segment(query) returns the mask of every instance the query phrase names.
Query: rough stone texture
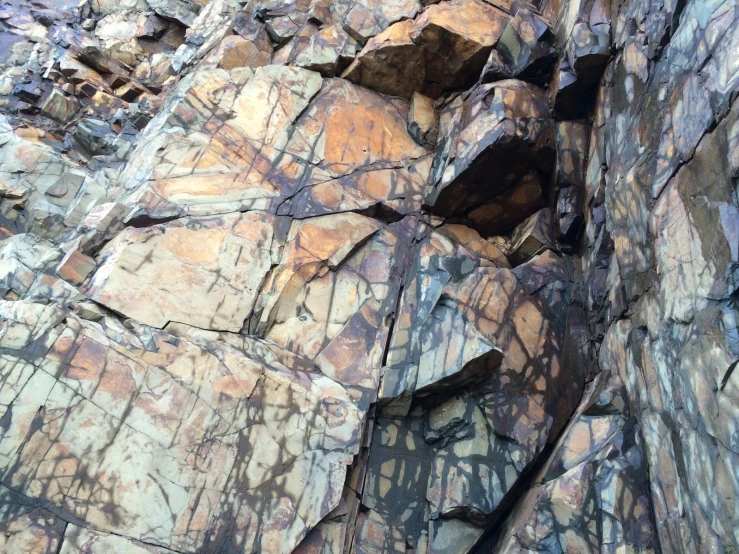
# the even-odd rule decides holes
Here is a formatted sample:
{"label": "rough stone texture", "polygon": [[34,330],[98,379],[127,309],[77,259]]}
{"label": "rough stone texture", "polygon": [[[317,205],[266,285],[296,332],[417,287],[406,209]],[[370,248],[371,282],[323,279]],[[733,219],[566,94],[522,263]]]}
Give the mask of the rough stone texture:
{"label": "rough stone texture", "polygon": [[430,96],[437,97],[444,91],[469,86],[483,67],[485,60],[500,37],[510,16],[500,9],[480,0],[450,0],[430,6],[413,21],[409,20],[397,23],[369,41],[354,63],[344,74],[345,78],[383,93],[408,97],[415,91],[421,91]]}
{"label": "rough stone texture", "polygon": [[[477,229],[489,235],[509,231],[522,219],[545,205],[544,178],[552,169],[555,154],[554,127],[544,94],[536,87],[514,79],[476,87],[467,97],[458,97],[442,112],[439,136],[426,202],[432,211],[440,215],[466,220]],[[495,208],[503,206],[502,214]]]}
{"label": "rough stone texture", "polygon": [[739,386],[738,377],[739,179],[739,11],[731,1],[465,0],[94,0],[90,2],[1,0],[0,9],[0,551],[12,554],[266,554],[733,553],[739,550]]}

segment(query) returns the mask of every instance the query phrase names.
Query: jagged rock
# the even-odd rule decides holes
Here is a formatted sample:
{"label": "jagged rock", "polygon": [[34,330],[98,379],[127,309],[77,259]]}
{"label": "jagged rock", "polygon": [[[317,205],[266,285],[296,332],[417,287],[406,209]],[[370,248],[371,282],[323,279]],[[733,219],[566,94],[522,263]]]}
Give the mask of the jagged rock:
{"label": "jagged rock", "polygon": [[527,261],[542,250],[547,248],[556,249],[554,230],[554,223],[551,209],[545,208],[530,217],[514,229],[511,235],[511,239],[507,249],[507,255],[513,265],[517,266]]}
{"label": "jagged rock", "polygon": [[[543,207],[545,195],[538,175],[546,175],[552,168],[554,161],[554,125],[550,117],[546,99],[538,88],[519,81],[511,80],[478,86],[466,99],[458,98],[442,113],[439,137],[430,181],[431,185],[425,201],[431,210],[446,217],[469,218],[477,229],[490,235],[508,231],[522,218]],[[516,206],[515,220],[502,218],[495,208],[496,204],[503,204],[503,213]]]}
{"label": "jagged rock", "polygon": [[534,486],[521,500],[497,541],[493,539],[482,547],[482,552],[560,551],[599,552],[604,548],[619,548],[627,551],[648,553],[657,551],[656,531],[647,490],[646,466],[638,439],[639,429],[633,420],[622,414],[602,415],[591,414],[599,392],[606,393],[610,384],[605,374],[600,374],[587,393],[575,416],[544,467],[536,477]]}
{"label": "jagged rock", "polygon": [[356,2],[329,2],[329,9],[334,19],[341,24],[346,31],[361,44],[366,43],[368,39],[387,29],[391,24],[407,19],[413,19],[421,9],[418,0],[360,0]]}
{"label": "jagged rock", "polygon": [[41,113],[51,118],[61,122],[67,122],[80,110],[80,103],[74,96],[67,96],[58,89],[53,89],[51,93],[47,98],[41,108]]}
{"label": "jagged rock", "polygon": [[253,42],[247,40],[240,36],[234,35],[226,37],[222,40],[218,48],[218,67],[225,69],[232,69],[238,67],[260,67],[268,64],[270,60],[270,51],[261,51],[257,49]]}
{"label": "jagged rock", "polygon": [[[448,231],[444,226],[419,242],[403,291],[380,388],[382,411],[395,419],[377,419],[363,502],[382,516],[389,528],[405,533],[410,543],[421,540],[422,532],[447,552],[467,552],[483,535],[484,526],[497,516],[500,505],[523,471],[565,423],[577,400],[584,375],[568,374],[561,369],[560,346],[564,333],[569,294],[565,287],[564,302],[545,302],[525,291],[496,242],[485,241],[468,228],[453,226]],[[540,275],[547,283],[562,272],[555,266],[541,266]],[[458,532],[468,540],[451,546],[448,533]],[[472,391],[443,403],[444,393],[462,390]],[[455,523],[445,524],[442,518],[460,518]]]}
{"label": "jagged rock", "polygon": [[169,321],[176,321],[207,329],[239,331],[252,308],[261,285],[272,263],[271,252],[276,219],[260,213],[248,213],[177,221],[141,230],[130,228],[121,233],[103,249],[100,255],[100,266],[84,290],[91,299],[146,324],[161,328]]}
{"label": "jagged rock", "polygon": [[573,243],[577,240],[583,223],[584,213],[585,175],[589,134],[589,127],[583,123],[561,122],[556,125],[557,158],[556,171],[556,179],[557,199],[555,216],[557,223],[560,241]]}
{"label": "jagged rock", "polygon": [[445,91],[470,85],[483,67],[485,60],[502,33],[509,16],[503,11],[480,0],[452,0],[431,6],[421,13],[415,21],[408,20],[397,23],[369,41],[343,76],[349,80],[387,94],[409,97],[415,92],[421,92],[435,98]]}
{"label": "jagged rock", "polygon": [[108,154],[112,152],[117,142],[117,136],[110,125],[106,122],[102,120],[90,118],[84,118],[78,123],[76,131],[73,135],[73,139],[85,153],[89,156]]}
{"label": "jagged rock", "polygon": [[[418,210],[431,161],[407,133],[406,120],[396,107],[376,94],[337,79],[323,84],[319,74],[302,69],[268,66],[240,75],[241,82],[223,72],[196,73],[184,78],[173,97],[139,139],[138,146],[121,176],[121,185],[130,193],[125,202],[150,216],[165,217],[186,213],[205,214],[241,209],[257,209],[300,217],[383,206],[402,214]],[[192,114],[183,123],[169,116],[173,113]],[[228,150],[234,140],[244,144],[239,153]],[[225,125],[214,126],[212,117],[223,118]],[[201,112],[192,111],[193,102],[202,107]],[[199,99],[211,98],[205,106]]]}
{"label": "jagged rock", "polygon": [[411,96],[408,129],[409,134],[420,144],[428,148],[432,148],[435,146],[438,134],[438,119],[433,100],[416,92]]}
{"label": "jagged rock", "polygon": [[[230,34],[232,29],[239,5],[236,0],[211,0],[196,16],[190,12],[184,17],[192,19],[188,22],[166,13],[153,3],[151,7],[161,15],[179,20],[188,27],[186,35],[186,41],[178,47],[172,59],[171,65],[175,72],[180,74],[203,57],[214,47]],[[155,0],[156,3],[173,4],[176,9],[184,4],[183,0]]]}
{"label": "jagged rock", "polygon": [[[248,354],[220,343],[204,341],[199,345],[162,333],[154,334],[147,350],[131,332],[80,320],[48,306],[21,302],[2,304],[4,322],[0,335],[0,345],[17,378],[6,384],[6,395],[29,400],[2,406],[8,424],[0,441],[8,455],[1,460],[3,484],[32,499],[43,501],[68,517],[82,517],[95,528],[179,550],[222,550],[291,552],[306,532],[339,503],[346,465],[358,448],[360,416],[342,387],[320,375],[292,371],[253,341]],[[77,491],[73,498],[64,494],[71,486]],[[101,496],[95,491],[98,486],[110,492]],[[56,467],[58,471],[46,474],[43,467]],[[80,424],[89,430],[80,434]]]}
{"label": "jagged rock", "polygon": [[12,236],[0,242],[0,296],[6,299],[19,298],[25,295],[33,285],[38,273],[50,268],[60,260],[63,254],[49,241],[27,233]]}
{"label": "jagged rock", "polygon": [[18,232],[32,231],[40,236],[54,236],[63,230],[65,215],[79,197],[80,191],[87,188],[87,181],[85,173],[81,167],[60,155],[52,148],[38,141],[26,140],[20,137],[4,124],[4,118],[0,117],[0,196],[16,200],[21,206],[17,205],[11,209],[17,210],[22,208],[27,217],[25,222],[21,224]]}
{"label": "jagged rock", "polygon": [[357,57],[341,76],[360,85],[388,94],[409,98],[414,92],[423,89],[425,77],[425,59],[422,49],[410,38],[414,27],[414,20],[405,20],[391,26],[383,32],[370,39]]}
{"label": "jagged rock", "polygon": [[487,82],[507,78],[517,78],[541,86],[546,86],[551,75],[552,68],[556,60],[556,51],[554,45],[554,36],[547,23],[537,14],[527,8],[519,8],[506,26],[487,62],[483,71],[482,81]]}
{"label": "jagged rock", "polygon": [[0,16],[0,550],[71,554],[101,552],[149,553],[450,554],[517,552],[731,553],[739,547],[737,408],[739,220],[735,182],[739,175],[738,16],[732,2],[457,0],[255,0],[94,0],[90,2],[5,0]]}
{"label": "jagged rock", "polygon": [[478,0],[454,0],[429,6],[417,19],[411,34],[412,40],[422,48],[425,58],[425,72],[426,86],[423,93],[435,97],[445,90],[467,86],[475,80],[476,76],[482,69],[490,51],[500,37],[509,18],[502,10]]}
{"label": "jagged rock", "polygon": [[196,12],[193,10],[194,6],[189,0],[146,0],[149,6],[158,14],[167,18],[176,20],[188,27],[192,27],[196,19]]}
{"label": "jagged rock", "polygon": [[71,249],[65,256],[60,263],[56,270],[58,276],[74,285],[81,285],[87,277],[94,269],[96,264],[94,259],[81,253],[78,249]]}
{"label": "jagged rock", "polygon": [[357,42],[338,25],[332,25],[312,35],[306,47],[297,54],[293,61],[294,65],[317,71],[325,77],[332,77],[336,74],[341,73],[343,69],[356,54]]}

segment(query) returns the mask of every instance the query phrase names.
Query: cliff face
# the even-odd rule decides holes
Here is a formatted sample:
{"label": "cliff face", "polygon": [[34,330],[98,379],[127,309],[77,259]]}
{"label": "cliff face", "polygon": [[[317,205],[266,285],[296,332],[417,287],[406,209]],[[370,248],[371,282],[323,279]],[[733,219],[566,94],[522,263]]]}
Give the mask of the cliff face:
{"label": "cliff face", "polygon": [[532,4],[518,0],[375,1],[99,0],[4,1],[0,10],[0,526],[0,552],[17,553],[449,554],[484,553],[733,553],[739,550],[739,337],[737,326],[739,269],[739,6],[730,0],[564,0]]}

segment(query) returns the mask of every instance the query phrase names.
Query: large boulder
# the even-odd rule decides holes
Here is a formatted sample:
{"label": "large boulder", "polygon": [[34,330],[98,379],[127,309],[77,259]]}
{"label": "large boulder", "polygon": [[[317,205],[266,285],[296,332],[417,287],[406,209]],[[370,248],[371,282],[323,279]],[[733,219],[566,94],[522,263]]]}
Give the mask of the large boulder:
{"label": "large boulder", "polygon": [[430,6],[413,21],[409,20],[397,23],[368,42],[355,61],[344,74],[345,78],[384,93],[408,98],[415,92],[421,92],[435,98],[447,90],[463,88],[474,83],[493,47],[501,36],[510,16],[502,10],[481,0],[452,0]]}

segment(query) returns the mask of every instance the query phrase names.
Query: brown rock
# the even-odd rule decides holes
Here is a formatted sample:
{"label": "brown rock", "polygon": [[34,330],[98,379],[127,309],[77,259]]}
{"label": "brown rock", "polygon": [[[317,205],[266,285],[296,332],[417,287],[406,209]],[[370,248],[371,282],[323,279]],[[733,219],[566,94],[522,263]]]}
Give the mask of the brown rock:
{"label": "brown rock", "polygon": [[422,92],[434,98],[446,90],[467,86],[475,80],[493,46],[501,35],[504,27],[509,18],[505,13],[479,0],[453,0],[429,7],[415,21],[408,20],[397,23],[369,41],[343,76],[352,81],[383,93],[409,98],[415,92]]}
{"label": "brown rock", "polygon": [[41,108],[41,113],[51,118],[63,123],[69,123],[73,117],[80,109],[80,102],[73,96],[68,96],[55,87],[47,98]]}
{"label": "brown rock", "polygon": [[491,50],[502,34],[509,16],[501,10],[479,0],[453,0],[429,6],[417,19],[410,33],[410,39],[424,51],[425,65],[425,85],[423,93],[435,98],[446,90],[468,86],[474,82],[482,69]]}
{"label": "brown rock", "polygon": [[317,71],[325,77],[332,77],[343,70],[355,56],[357,49],[357,42],[351,37],[338,25],[333,25],[313,34],[305,48],[300,51],[293,59],[293,63],[298,66]]}
{"label": "brown rock", "polygon": [[545,248],[556,249],[553,215],[551,209],[546,208],[541,210],[516,227],[512,233],[507,255],[513,265],[517,266],[525,262]]}
{"label": "brown rock", "polygon": [[410,37],[414,27],[414,20],[405,20],[388,27],[385,31],[370,39],[354,61],[343,74],[342,77],[360,85],[387,94],[409,98],[414,92],[422,89],[425,81],[425,59],[423,51]]}
{"label": "brown rock", "polygon": [[427,148],[432,148],[435,146],[438,133],[438,117],[435,109],[433,100],[416,92],[414,92],[411,98],[408,125],[409,134],[421,145]]}
{"label": "brown rock", "polygon": [[[218,67],[229,70],[238,67],[244,67],[251,66],[251,62],[259,58],[260,52],[255,52],[252,43],[237,35],[231,35],[223,39],[218,47]],[[262,63],[259,65],[266,65]]]}
{"label": "brown rock", "polygon": [[77,248],[69,251],[62,260],[56,270],[56,274],[63,279],[75,285],[79,285],[83,283],[87,277],[94,269],[96,265],[95,260],[83,254]]}
{"label": "brown rock", "polygon": [[[489,234],[505,232],[525,217],[542,207],[543,194],[540,175],[548,174],[554,162],[554,128],[545,98],[539,89],[519,81],[511,80],[478,87],[465,100],[459,99],[448,106],[443,114],[435,161],[426,202],[432,211],[447,217],[468,217],[477,229]],[[505,213],[513,205],[518,205],[516,219],[500,219],[501,212]],[[500,202],[504,207],[496,211],[495,206]],[[501,166],[507,168],[503,174],[500,170]]]}

